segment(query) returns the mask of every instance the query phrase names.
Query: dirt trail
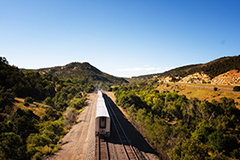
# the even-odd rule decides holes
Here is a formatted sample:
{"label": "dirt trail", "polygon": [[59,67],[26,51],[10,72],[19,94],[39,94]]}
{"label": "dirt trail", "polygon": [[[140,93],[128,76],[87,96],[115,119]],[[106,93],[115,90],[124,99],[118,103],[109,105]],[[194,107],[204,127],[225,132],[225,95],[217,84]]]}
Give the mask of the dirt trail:
{"label": "dirt trail", "polygon": [[66,136],[62,139],[63,144],[61,150],[57,152],[52,156],[47,158],[49,160],[77,160],[75,159],[82,160],[90,160],[95,159],[95,125],[94,121],[96,112],[96,105],[97,95],[96,93],[92,93],[89,97],[88,104],[85,108],[84,110],[78,118],[78,121],[82,121],[81,122],[73,126],[72,128]]}

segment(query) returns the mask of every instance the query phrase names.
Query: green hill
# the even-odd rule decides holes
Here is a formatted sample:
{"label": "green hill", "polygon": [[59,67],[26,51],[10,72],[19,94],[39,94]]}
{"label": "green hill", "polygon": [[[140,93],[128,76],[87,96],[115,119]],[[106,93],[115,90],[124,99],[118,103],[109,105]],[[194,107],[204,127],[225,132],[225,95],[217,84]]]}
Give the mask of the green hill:
{"label": "green hill", "polygon": [[60,66],[48,68],[46,68],[35,70],[33,71],[43,74],[49,73],[57,76],[58,78],[63,79],[80,80],[87,81],[93,83],[97,83],[101,82],[108,83],[129,83],[125,79],[113,76],[103,72],[98,69],[87,62],[80,63],[78,62],[72,62],[74,63],[70,63],[64,66]]}

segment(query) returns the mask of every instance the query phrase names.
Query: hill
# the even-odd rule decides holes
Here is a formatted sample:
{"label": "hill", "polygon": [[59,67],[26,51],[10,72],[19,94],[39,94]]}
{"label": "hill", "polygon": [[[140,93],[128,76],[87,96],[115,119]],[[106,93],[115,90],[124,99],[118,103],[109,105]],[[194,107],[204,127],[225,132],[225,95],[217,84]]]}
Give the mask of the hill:
{"label": "hill", "polygon": [[198,72],[199,73],[204,73],[210,77],[212,79],[215,77],[232,70],[236,70],[240,71],[240,55],[236,56],[228,57],[223,57],[209,62],[204,64],[187,65],[170,70],[163,73],[153,74],[149,75],[145,75],[136,77],[132,77],[132,79],[138,80],[139,79],[149,79],[154,77],[155,76],[159,78],[164,77],[170,76],[171,77],[185,77],[189,75],[191,75]]}
{"label": "hill", "polygon": [[72,62],[74,63],[70,63],[64,66],[59,66],[48,68],[44,68],[36,70],[33,71],[38,72],[42,74],[48,74],[46,73],[52,74],[56,76],[61,79],[65,79],[80,80],[87,81],[93,83],[97,82],[112,83],[129,83],[125,79],[113,76],[103,72],[98,69],[87,62],[80,63],[78,62]]}
{"label": "hill", "polygon": [[202,64],[191,64],[193,65],[189,65],[178,67],[174,69],[172,69],[168,71],[166,71],[162,73],[151,74],[147,75],[143,75],[135,77],[132,77],[132,79],[138,80],[145,79],[149,79],[155,77],[153,76],[161,77],[165,77],[171,75],[177,75],[183,72],[187,72],[187,71],[191,70],[191,69],[201,65]]}

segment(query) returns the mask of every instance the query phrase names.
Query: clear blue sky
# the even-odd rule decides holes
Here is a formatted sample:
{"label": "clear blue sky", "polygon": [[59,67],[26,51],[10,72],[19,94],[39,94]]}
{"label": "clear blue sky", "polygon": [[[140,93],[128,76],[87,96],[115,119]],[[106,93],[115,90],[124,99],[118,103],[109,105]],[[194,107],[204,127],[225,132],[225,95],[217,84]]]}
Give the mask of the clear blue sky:
{"label": "clear blue sky", "polygon": [[189,64],[204,63],[225,56],[232,56],[240,54],[240,0],[234,0],[126,0],[27,0],[0,0],[0,56],[6,57],[10,64],[21,68],[34,69],[65,65],[71,62],[88,62],[102,71],[116,76],[127,77],[153,73],[160,73],[169,69]]}

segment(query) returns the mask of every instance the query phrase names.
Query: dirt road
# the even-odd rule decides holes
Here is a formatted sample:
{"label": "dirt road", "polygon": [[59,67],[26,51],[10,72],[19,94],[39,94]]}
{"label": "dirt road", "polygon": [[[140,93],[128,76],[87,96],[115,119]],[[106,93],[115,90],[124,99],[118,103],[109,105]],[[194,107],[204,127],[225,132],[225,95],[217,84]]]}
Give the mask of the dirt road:
{"label": "dirt road", "polygon": [[78,121],[82,121],[81,122],[73,126],[72,128],[66,136],[62,139],[63,144],[61,150],[57,152],[52,156],[47,158],[47,159],[52,160],[91,160],[95,159],[95,125],[94,121],[96,112],[95,106],[96,108],[97,95],[96,93],[92,93],[89,97],[88,104],[85,108],[84,110],[78,118]]}

